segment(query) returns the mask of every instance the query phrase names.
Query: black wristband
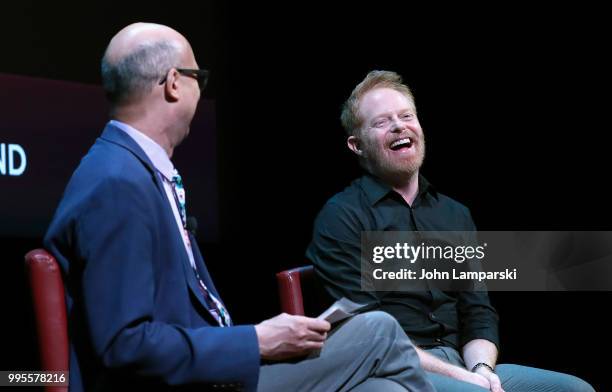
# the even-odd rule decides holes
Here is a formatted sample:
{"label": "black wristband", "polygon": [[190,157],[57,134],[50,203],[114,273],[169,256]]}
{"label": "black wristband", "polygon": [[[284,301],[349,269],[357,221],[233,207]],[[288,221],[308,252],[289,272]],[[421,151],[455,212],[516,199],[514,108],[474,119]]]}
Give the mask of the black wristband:
{"label": "black wristband", "polygon": [[471,372],[476,372],[477,369],[481,367],[485,367],[491,371],[491,372],[495,373],[493,367],[492,368],[489,364],[482,362],[480,362],[478,363],[472,367]]}

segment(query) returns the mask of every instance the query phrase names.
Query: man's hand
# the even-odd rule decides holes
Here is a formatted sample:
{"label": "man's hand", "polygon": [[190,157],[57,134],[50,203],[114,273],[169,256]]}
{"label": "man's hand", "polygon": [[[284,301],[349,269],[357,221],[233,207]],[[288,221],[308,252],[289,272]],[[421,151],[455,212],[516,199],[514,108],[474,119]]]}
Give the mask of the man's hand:
{"label": "man's hand", "polygon": [[453,371],[451,377],[461,381],[474,384],[491,391],[491,386],[488,378],[482,375],[477,373],[473,373],[465,369],[457,367],[457,371]]}
{"label": "man's hand", "polygon": [[489,381],[490,387],[491,392],[505,392],[501,386],[501,382],[498,375],[494,373],[490,370],[485,367],[479,367],[475,373],[484,377]]}
{"label": "man's hand", "polygon": [[[484,339],[474,339],[465,344],[463,348],[463,356],[467,369],[471,369],[480,362],[495,366],[498,350],[494,343]],[[494,392],[505,392],[503,391],[499,377],[485,366],[481,366],[476,369],[477,374],[486,378],[490,385],[490,390]]]}
{"label": "man's hand", "polygon": [[322,320],[300,316],[291,315],[283,313],[275,317],[266,320],[255,326],[261,357],[268,360],[278,360],[305,355],[314,350],[322,348],[328,332],[331,327],[329,322]]}

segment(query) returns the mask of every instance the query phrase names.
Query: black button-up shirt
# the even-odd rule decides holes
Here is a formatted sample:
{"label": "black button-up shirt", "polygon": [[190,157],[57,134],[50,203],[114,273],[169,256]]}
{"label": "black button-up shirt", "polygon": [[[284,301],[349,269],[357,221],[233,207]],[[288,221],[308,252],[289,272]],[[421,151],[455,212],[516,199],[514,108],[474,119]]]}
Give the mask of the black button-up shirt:
{"label": "black button-up shirt", "polygon": [[314,264],[316,273],[328,294],[335,299],[346,297],[356,302],[369,304],[372,308],[384,311],[394,316],[417,345],[425,348],[442,345],[458,349],[471,340],[480,338],[488,340],[499,346],[498,329],[498,317],[485,292],[446,292],[436,289],[420,292],[367,292],[361,290],[360,256],[362,231],[472,231],[476,229],[467,207],[436,191],[423,177],[419,176],[419,193],[411,206],[394,190],[371,175],[365,175],[355,181],[343,191],[332,197],[325,205],[315,221],[313,237],[305,256]]}

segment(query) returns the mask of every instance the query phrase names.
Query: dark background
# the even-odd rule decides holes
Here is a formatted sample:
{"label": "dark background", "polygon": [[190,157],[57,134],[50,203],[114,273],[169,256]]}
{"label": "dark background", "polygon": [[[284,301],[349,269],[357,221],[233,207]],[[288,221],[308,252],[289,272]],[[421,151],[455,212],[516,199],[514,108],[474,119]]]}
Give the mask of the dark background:
{"label": "dark background", "polygon": [[[24,149],[27,165],[21,176],[9,175],[0,175],[0,217],[0,237],[43,237],[69,178],[108,120],[108,106],[103,89],[100,85],[11,74],[0,73],[0,82],[4,93],[0,98],[2,113],[0,120],[0,142],[20,145]],[[181,169],[181,175],[189,180],[189,198],[199,202],[190,205],[189,213],[198,217],[198,226],[205,231],[207,240],[211,242],[218,242],[218,212],[216,120],[215,99],[201,98],[196,114],[192,120],[189,141],[181,145],[181,154],[174,158],[174,164]],[[17,165],[21,165],[21,158],[17,158]],[[197,162],[193,162],[194,155],[198,157]]]}
{"label": "dark background", "polygon": [[[279,312],[274,272],[302,264],[314,217],[325,201],[359,175],[359,167],[346,148],[338,117],[341,103],[371,68],[399,71],[413,90],[428,145],[424,174],[440,191],[468,205],[480,230],[610,230],[609,180],[610,156],[608,145],[610,92],[609,31],[601,10],[570,8],[538,10],[530,7],[497,9],[441,6],[426,12],[405,4],[401,8],[375,3],[330,10],[329,5],[249,6],[220,2],[191,4],[151,1],[140,4],[40,5],[30,1],[12,5],[4,12],[1,72],[99,84],[99,58],[112,35],[131,21],[154,21],[170,25],[184,34],[191,42],[200,65],[213,71],[206,97],[216,99],[220,240],[209,243],[205,233],[198,233],[207,263],[236,322],[254,323]],[[581,376],[603,391],[612,387],[600,358],[610,350],[608,312],[612,295],[608,292],[507,293],[490,294],[501,315],[501,362],[512,362],[568,372]],[[42,245],[39,238],[0,238],[4,263],[2,278],[3,339],[0,370],[38,368],[36,341],[22,259],[27,250]]]}

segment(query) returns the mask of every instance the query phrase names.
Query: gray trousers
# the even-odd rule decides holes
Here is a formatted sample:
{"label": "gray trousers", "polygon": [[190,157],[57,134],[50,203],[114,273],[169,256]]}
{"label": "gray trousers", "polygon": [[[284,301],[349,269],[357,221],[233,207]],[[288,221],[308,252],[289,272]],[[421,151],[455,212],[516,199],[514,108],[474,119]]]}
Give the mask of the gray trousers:
{"label": "gray trousers", "polygon": [[375,311],[355,316],[336,327],[330,332],[323,348],[318,353],[299,360],[261,365],[258,390],[262,392],[291,391],[352,391],[359,392],[382,391],[406,391],[431,392],[435,391],[422,370],[418,356],[414,347],[395,319],[385,312]]}
{"label": "gray trousers", "polygon": [[[495,370],[501,381],[503,389],[508,392],[594,392],[593,388],[587,383],[581,379],[571,375],[535,368],[509,364],[501,364],[496,366]],[[474,384],[464,382],[434,373],[427,372],[428,377],[438,392],[483,392],[487,390]],[[465,363],[457,351],[448,347],[433,348],[425,351],[447,362],[465,368]]]}

